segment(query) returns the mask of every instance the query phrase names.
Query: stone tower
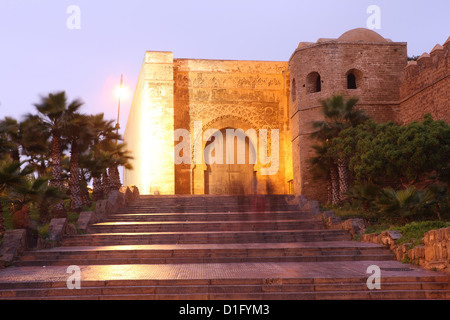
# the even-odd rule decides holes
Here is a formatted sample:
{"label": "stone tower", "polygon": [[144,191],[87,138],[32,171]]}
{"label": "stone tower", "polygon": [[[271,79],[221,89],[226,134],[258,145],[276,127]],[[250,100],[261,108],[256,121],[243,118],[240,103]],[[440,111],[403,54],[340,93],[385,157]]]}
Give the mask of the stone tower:
{"label": "stone tower", "polygon": [[366,113],[377,121],[394,120],[399,98],[399,89],[402,79],[403,70],[407,63],[407,52],[406,43],[396,43],[384,38],[372,30],[360,28],[348,31],[337,39],[320,39],[315,43],[300,43],[289,60],[289,66],[291,85],[291,92],[290,111],[293,153],[294,190],[296,194],[301,194],[309,198],[326,201],[327,197],[327,189],[325,181],[319,182],[313,180],[308,161],[315,154],[311,146],[316,143],[309,137],[313,130],[312,121],[322,120],[320,100],[328,98],[334,94],[341,93],[348,97],[353,96],[359,97],[358,108],[363,109]]}

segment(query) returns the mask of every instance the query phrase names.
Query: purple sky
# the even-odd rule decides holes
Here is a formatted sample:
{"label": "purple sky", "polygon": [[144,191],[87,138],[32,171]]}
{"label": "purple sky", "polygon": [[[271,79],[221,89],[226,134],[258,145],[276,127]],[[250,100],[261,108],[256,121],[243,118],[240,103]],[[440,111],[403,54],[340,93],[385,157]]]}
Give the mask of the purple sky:
{"label": "purple sky", "polygon": [[[117,101],[113,90],[120,82],[120,73],[124,74],[125,85],[130,89],[130,97],[122,102],[121,126],[124,130],[134,89],[144,55],[145,50],[172,51],[175,58],[189,58],[287,61],[300,41],[315,41],[319,38],[336,38],[349,29],[366,26],[367,18],[371,15],[365,12],[369,5],[378,5],[381,10],[381,29],[376,31],[386,38],[401,42],[408,42],[408,55],[417,55],[428,52],[438,43],[443,44],[450,35],[449,0],[408,1],[392,0],[329,0],[325,1],[277,0],[228,0],[224,1],[208,0],[175,1],[133,0],[122,1],[102,0],[26,0],[0,0],[0,117],[12,116],[20,119],[26,112],[34,112],[33,103],[40,101],[38,96],[65,89],[70,99],[81,98],[85,103],[82,111],[92,114],[102,112],[110,119],[116,119]],[[76,5],[81,9],[80,30],[67,29],[66,22],[70,15],[66,12],[69,5]]]}

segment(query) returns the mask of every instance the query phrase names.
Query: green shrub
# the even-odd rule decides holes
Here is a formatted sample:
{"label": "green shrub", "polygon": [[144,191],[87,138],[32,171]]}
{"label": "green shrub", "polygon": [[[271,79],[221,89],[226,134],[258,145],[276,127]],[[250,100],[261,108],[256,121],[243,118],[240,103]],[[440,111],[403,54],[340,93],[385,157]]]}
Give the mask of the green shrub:
{"label": "green shrub", "polygon": [[68,223],[75,223],[77,222],[79,217],[79,213],[70,211],[68,212],[67,213],[67,219]]}
{"label": "green shrub", "polygon": [[39,228],[38,227],[38,232],[39,236],[43,239],[47,239],[49,236],[49,229],[50,223],[46,223],[48,224],[45,224]]}
{"label": "green shrub", "polygon": [[444,228],[450,225],[450,222],[438,221],[423,221],[419,222],[415,221],[417,222],[412,222],[403,226],[393,227],[392,230],[398,230],[403,236],[395,242],[398,244],[411,243],[414,245],[412,246],[420,245],[425,233],[431,230],[437,229]]}

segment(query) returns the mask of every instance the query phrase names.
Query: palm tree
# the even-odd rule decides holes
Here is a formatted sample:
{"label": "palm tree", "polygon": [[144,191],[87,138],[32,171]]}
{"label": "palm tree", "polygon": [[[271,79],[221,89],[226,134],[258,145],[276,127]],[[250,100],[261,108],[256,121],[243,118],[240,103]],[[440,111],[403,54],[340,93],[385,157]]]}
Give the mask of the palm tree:
{"label": "palm tree", "polygon": [[18,161],[13,161],[9,158],[5,159],[7,160],[2,160],[0,164],[0,202],[1,206],[0,215],[0,235],[4,230],[3,209],[3,205],[7,203],[14,211],[14,197],[11,196],[11,189],[15,187],[20,186],[26,175],[30,173],[29,167],[26,167],[23,171],[21,168],[22,163]]}
{"label": "palm tree", "polygon": [[377,204],[380,213],[388,216],[394,219],[399,219],[404,220],[401,222],[407,222],[408,218],[411,216],[419,214],[426,208],[435,204],[435,201],[431,192],[427,190],[418,190],[413,186],[411,186],[403,190],[395,190],[391,188],[386,188],[382,190],[382,194],[378,200]]}
{"label": "palm tree", "polygon": [[42,122],[40,117],[37,115],[28,114],[23,121],[19,124],[19,128],[21,136],[22,155],[24,155],[29,165],[33,167],[39,176],[46,176],[50,174],[48,170],[50,158],[49,156],[50,152],[50,145],[49,141],[51,134],[46,125]]}
{"label": "palm tree", "polygon": [[48,181],[50,179],[43,177],[34,177],[33,172],[33,168],[30,166],[25,166],[22,170],[21,166],[24,164],[16,161],[11,161],[7,162],[3,162],[0,168],[0,198],[3,202],[7,201],[12,208],[12,214],[20,210],[29,203],[32,202],[39,206],[40,210],[40,221],[45,223],[48,219],[48,206],[57,201],[63,199],[64,195],[59,189],[49,186]]}
{"label": "palm tree", "polygon": [[[51,134],[51,151],[52,177],[50,181],[50,185],[63,191],[63,185],[61,159],[63,154],[62,145],[62,137],[65,128],[68,122],[79,109],[83,103],[78,100],[75,100],[68,104],[66,95],[64,91],[53,94],[50,94],[46,97],[41,97],[40,103],[34,104],[42,121],[47,127]],[[63,201],[60,201],[52,207],[52,215],[55,217],[65,217],[66,213]]]}
{"label": "palm tree", "polygon": [[102,180],[101,178],[104,171],[108,166],[108,163],[106,158],[101,151],[95,151],[90,148],[87,153],[83,154],[80,159],[81,167],[83,168],[85,181],[92,181],[93,195],[93,200],[96,201],[103,199],[103,195]]}
{"label": "palm tree", "polygon": [[[117,137],[114,133],[114,129],[113,120],[108,120],[104,119],[104,113],[89,116],[89,121],[92,134],[92,143],[91,145],[92,161],[89,162],[88,166],[90,170],[93,182],[93,197],[95,201],[102,199],[104,197],[104,193],[102,181],[102,176],[107,175],[106,170],[108,166],[107,159],[102,152],[102,144],[105,144],[105,141],[110,141]],[[107,179],[105,178],[105,188]]]}
{"label": "palm tree", "polygon": [[100,143],[102,157],[106,164],[108,170],[104,169],[103,173],[103,177],[102,186],[104,194],[108,194],[111,190],[118,190],[121,186],[120,177],[118,169],[119,166],[122,166],[128,169],[132,169],[131,165],[128,161],[133,158],[129,155],[129,151],[125,149],[125,144],[105,139]]}
{"label": "palm tree", "polygon": [[6,117],[0,121],[0,134],[4,141],[4,148],[9,151],[10,158],[14,161],[20,161],[20,157],[19,148],[21,139],[19,129],[19,124],[16,119],[10,117]]}
{"label": "palm tree", "polygon": [[[368,118],[363,111],[355,109],[359,98],[351,98],[347,99],[341,94],[337,94],[325,100],[321,100],[322,112],[325,120],[321,121],[314,121],[313,126],[316,130],[311,136],[319,140],[323,144],[337,137],[342,130],[349,127],[354,127],[366,121]],[[349,161],[349,156],[340,151],[336,154],[334,154],[329,165],[329,172],[328,177],[331,181],[332,203],[336,202],[340,203],[345,199],[345,195],[349,189],[350,182]],[[338,178],[339,192],[337,192],[337,185],[335,181],[336,177],[336,169]],[[319,152],[318,156],[321,156]]]}
{"label": "palm tree", "polygon": [[330,155],[329,151],[328,140],[324,143],[311,146],[315,151],[316,155],[308,160],[311,165],[313,176],[315,178],[326,177],[328,185],[328,202],[332,204],[338,204],[340,200],[340,194],[339,183],[338,170],[336,165],[333,159]]}
{"label": "palm tree", "polygon": [[0,202],[1,206],[0,215],[0,233],[2,233],[4,229],[3,212],[3,205],[7,203],[14,210],[14,200],[10,193],[10,189],[21,184],[25,176],[30,172],[27,166],[25,170],[21,170],[22,163],[17,161],[13,161],[9,159],[1,161],[0,166]]}
{"label": "palm tree", "polygon": [[70,144],[70,174],[69,185],[71,200],[70,208],[75,211],[80,212],[83,205],[81,185],[82,179],[79,158],[81,152],[88,148],[88,142],[91,136],[89,129],[87,116],[76,113],[75,112],[68,121],[64,130],[64,135]]}
{"label": "palm tree", "polygon": [[111,155],[109,170],[109,186],[110,190],[117,190],[121,187],[121,183],[120,178],[118,167],[120,166],[124,167],[128,169],[133,169],[129,161],[132,159],[128,150],[125,149],[126,145],[123,143],[116,144],[109,151]]}

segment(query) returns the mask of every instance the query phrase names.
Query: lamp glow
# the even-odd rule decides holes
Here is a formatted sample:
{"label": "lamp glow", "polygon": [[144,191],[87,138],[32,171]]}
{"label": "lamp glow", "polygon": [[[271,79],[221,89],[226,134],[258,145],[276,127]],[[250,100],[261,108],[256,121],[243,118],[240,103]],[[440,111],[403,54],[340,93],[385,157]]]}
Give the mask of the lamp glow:
{"label": "lamp glow", "polygon": [[115,93],[116,97],[120,99],[126,99],[128,96],[129,92],[127,88],[123,86],[119,87],[117,87]]}

